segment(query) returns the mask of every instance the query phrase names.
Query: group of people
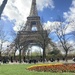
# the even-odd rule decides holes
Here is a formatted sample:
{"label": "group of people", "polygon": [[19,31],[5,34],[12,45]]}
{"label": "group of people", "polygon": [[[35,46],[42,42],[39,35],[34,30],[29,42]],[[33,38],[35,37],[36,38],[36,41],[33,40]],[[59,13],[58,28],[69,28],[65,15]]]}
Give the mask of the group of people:
{"label": "group of people", "polygon": [[[16,61],[15,59],[15,62],[11,56],[10,60],[9,59],[4,57],[2,60],[0,58],[0,64],[1,62],[5,63],[9,63],[9,60],[11,63],[16,62],[16,63],[20,61],[18,60]],[[25,59],[21,62],[30,63],[30,64],[33,63],[43,62],[43,60],[39,60],[39,61],[36,59],[31,59],[27,60],[29,59]],[[51,58],[47,61],[45,58],[44,62],[48,62],[48,61],[52,62],[56,61],[59,62],[60,60],[60,58],[54,59],[55,58]],[[75,62],[75,57],[71,60]],[[62,58],[63,61],[65,61],[65,58]]]}

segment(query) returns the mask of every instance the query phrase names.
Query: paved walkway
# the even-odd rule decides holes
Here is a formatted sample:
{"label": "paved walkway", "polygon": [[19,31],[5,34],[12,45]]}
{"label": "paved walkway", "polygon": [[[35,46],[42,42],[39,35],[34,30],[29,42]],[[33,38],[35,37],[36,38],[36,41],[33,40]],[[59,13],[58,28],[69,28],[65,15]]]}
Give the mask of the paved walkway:
{"label": "paved walkway", "polygon": [[[45,62],[44,63],[75,63],[73,60],[68,60],[67,62],[62,60],[61,60],[58,62],[57,61],[51,62],[52,61]],[[14,63],[12,63],[10,62],[6,64],[27,64],[29,63],[21,62],[23,63],[16,62],[12,62]],[[37,62],[39,63],[43,63],[43,62]],[[2,63],[0,62],[0,64],[4,64]]]}

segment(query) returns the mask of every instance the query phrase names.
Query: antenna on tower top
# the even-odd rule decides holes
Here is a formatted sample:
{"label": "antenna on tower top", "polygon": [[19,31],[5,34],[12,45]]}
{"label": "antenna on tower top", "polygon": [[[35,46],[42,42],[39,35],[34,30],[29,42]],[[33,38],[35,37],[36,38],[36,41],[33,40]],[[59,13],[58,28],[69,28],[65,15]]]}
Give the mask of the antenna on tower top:
{"label": "antenna on tower top", "polygon": [[28,16],[38,16],[36,4],[36,0],[32,0],[31,10],[30,11],[30,15]]}

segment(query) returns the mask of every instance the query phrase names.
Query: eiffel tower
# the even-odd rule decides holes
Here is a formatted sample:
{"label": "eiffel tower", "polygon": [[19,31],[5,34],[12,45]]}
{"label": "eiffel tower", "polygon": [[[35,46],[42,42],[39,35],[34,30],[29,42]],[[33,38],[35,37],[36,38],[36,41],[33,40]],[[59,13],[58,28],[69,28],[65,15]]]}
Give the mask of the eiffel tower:
{"label": "eiffel tower", "polygon": [[[36,0],[32,0],[31,8],[29,16],[28,15],[27,20],[25,26],[22,31],[19,31],[17,37],[18,37],[17,42],[19,47],[17,48],[20,48],[20,56],[21,54],[21,50],[22,50],[24,54],[25,49],[29,47],[27,46],[32,44],[33,45],[37,44],[37,45],[41,46],[41,47],[43,50],[43,61],[45,58],[45,49],[48,44],[48,43],[52,40],[48,38],[48,35],[46,30],[43,30],[43,29],[42,25],[40,21],[40,17],[38,15],[36,4]],[[20,57],[21,59],[21,56]]]}
{"label": "eiffel tower", "polygon": [[43,32],[43,28],[42,25],[40,21],[40,17],[38,15],[36,5],[36,0],[32,0],[31,11],[30,9],[30,14],[27,18],[27,22],[26,22],[25,26],[21,32],[20,30],[20,34],[24,34],[24,36],[22,37],[25,37],[20,40],[22,41],[23,40],[24,41],[24,38],[25,40],[26,38],[25,42],[26,40],[27,41],[26,45],[29,41],[29,43],[35,43],[41,40],[38,38],[40,37],[39,32],[40,34],[42,30]]}

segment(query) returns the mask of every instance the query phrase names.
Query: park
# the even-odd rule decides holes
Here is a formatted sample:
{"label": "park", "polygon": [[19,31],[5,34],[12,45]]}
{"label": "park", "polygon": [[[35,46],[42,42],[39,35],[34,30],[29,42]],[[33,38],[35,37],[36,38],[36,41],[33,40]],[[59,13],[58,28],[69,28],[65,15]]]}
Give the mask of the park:
{"label": "park", "polygon": [[[75,13],[73,9],[75,9],[75,1],[68,2],[68,1],[64,3],[62,0],[61,1],[57,0],[57,2],[52,0],[40,0],[31,0],[27,1],[21,0],[1,0],[0,3],[0,75],[39,75],[75,75],[75,17]],[[64,4],[65,6],[67,2],[68,3],[68,5],[64,8]],[[60,12],[61,10],[62,12],[62,13]],[[61,5],[59,4],[61,3]],[[57,8],[58,6],[58,10]],[[62,14],[63,12],[63,16]],[[60,8],[59,6],[60,5]]]}

